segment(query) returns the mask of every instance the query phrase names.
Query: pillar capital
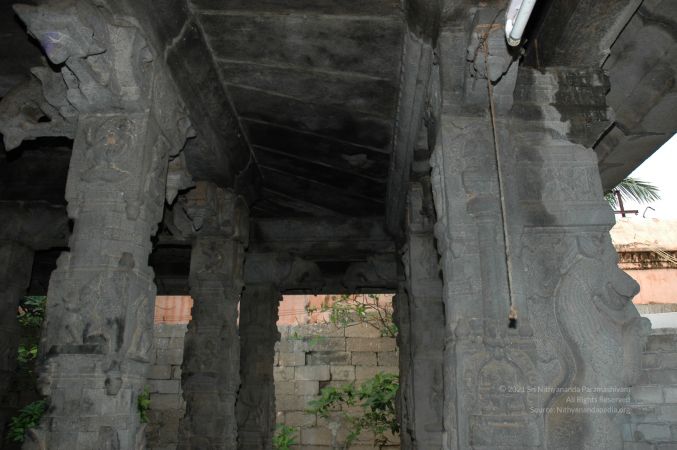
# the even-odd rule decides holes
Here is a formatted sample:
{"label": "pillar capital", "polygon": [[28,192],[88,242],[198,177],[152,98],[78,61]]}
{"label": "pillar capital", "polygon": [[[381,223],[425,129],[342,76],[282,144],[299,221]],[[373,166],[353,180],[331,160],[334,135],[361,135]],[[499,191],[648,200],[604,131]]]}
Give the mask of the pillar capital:
{"label": "pillar capital", "polygon": [[210,182],[197,182],[194,188],[179,197],[177,206],[173,216],[173,223],[185,236],[198,237],[217,236],[227,239],[232,239],[244,244],[248,244],[249,238],[249,211],[245,200],[240,196],[229,190],[223,189]]}

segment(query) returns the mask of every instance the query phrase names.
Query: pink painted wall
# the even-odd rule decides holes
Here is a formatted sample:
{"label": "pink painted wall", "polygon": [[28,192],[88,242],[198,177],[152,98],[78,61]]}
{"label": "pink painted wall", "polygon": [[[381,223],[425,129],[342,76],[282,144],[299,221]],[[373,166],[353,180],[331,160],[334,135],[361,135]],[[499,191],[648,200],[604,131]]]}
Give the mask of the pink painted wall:
{"label": "pink painted wall", "polygon": [[658,269],[642,270],[625,269],[626,273],[636,280],[640,286],[640,292],[633,300],[635,304],[672,303],[677,303],[677,269],[657,268]]}

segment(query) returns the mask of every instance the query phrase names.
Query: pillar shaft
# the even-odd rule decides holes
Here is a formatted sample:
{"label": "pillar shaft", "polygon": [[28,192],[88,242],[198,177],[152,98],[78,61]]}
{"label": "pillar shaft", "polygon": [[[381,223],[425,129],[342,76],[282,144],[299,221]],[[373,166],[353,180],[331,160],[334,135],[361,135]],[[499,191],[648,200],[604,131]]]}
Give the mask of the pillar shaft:
{"label": "pillar shaft", "polygon": [[568,105],[584,100],[580,107],[592,121],[605,114],[603,76],[593,71],[559,69],[544,73],[522,68],[517,81],[512,107],[494,109],[498,146],[494,145],[490,115],[443,114],[433,159],[433,185],[437,215],[435,230],[443,268],[446,321],[445,376],[445,449],[483,448],[538,449],[573,448],[582,449],[621,448],[621,413],[565,410],[588,406],[555,389],[610,388],[620,392],[590,395],[600,402],[625,395],[622,390],[631,384],[638,371],[645,324],[630,301],[637,287],[616,265],[616,255],[608,233],[614,221],[603,195],[594,151],[579,144],[557,102]]}
{"label": "pillar shaft", "polygon": [[405,275],[404,292],[397,295],[397,315],[400,322],[400,364],[402,449],[430,448],[440,448],[442,443],[443,425],[443,403],[444,307],[442,299],[442,283],[439,276],[438,257],[433,234],[434,214],[431,199],[429,179],[423,179],[421,183],[411,183],[408,196],[407,227],[407,242],[403,256]]}
{"label": "pillar shaft", "polygon": [[276,415],[275,400],[275,391],[273,374],[275,343],[281,338],[277,328],[278,310],[281,295],[278,288],[272,284],[247,284],[243,294],[240,310],[241,364],[241,385],[237,403],[238,426],[238,449],[243,450],[264,450],[272,448]]}
{"label": "pillar shaft", "polygon": [[243,266],[245,246],[247,241],[246,230],[247,213],[239,198],[210,184],[199,183],[197,188],[189,194],[181,205],[193,222],[192,228],[199,230],[194,240],[191,256],[190,276],[191,294],[194,300],[191,319],[185,338],[182,371],[182,390],[186,405],[186,413],[180,424],[178,449],[237,449],[237,425],[235,405],[240,384],[240,344],[238,336],[238,304],[243,285]]}
{"label": "pillar shaft", "polygon": [[162,214],[168,148],[161,143],[157,127],[148,114],[134,114],[93,114],[80,116],[67,183],[68,210],[74,224],[69,251],[62,254],[50,279],[47,312],[40,349],[45,361],[39,378],[43,394],[49,396],[50,407],[43,419],[37,438],[49,448],[61,449],[108,448],[142,448],[143,435],[136,398],[143,391],[152,342],[155,289],[152,270],[146,265],[151,249],[150,239]]}
{"label": "pillar shaft", "polygon": [[49,406],[38,428],[30,432],[24,448],[75,449],[136,449],[144,447],[143,427],[140,422],[138,395],[143,391],[153,339],[154,275],[148,264],[151,240],[163,213],[169,157],[178,155],[185,143],[189,126],[170,79],[132,18],[114,16],[104,5],[81,2],[55,2],[38,6],[16,5],[16,11],[58,72],[47,66],[32,70],[41,87],[29,90],[24,102],[38,105],[50,120],[35,123],[24,119],[19,128],[28,131],[12,137],[13,144],[37,136],[66,136],[75,138],[66,187],[68,214],[74,224],[68,251],[62,254],[50,279],[46,315],[40,347],[41,363],[39,385],[43,394],[48,397]]}
{"label": "pillar shaft", "polygon": [[11,399],[9,389],[15,374],[18,348],[21,332],[21,328],[17,318],[18,307],[21,299],[25,294],[30,282],[34,251],[21,244],[13,242],[0,242],[0,397],[0,437],[4,437],[9,418],[13,415],[17,406]]}

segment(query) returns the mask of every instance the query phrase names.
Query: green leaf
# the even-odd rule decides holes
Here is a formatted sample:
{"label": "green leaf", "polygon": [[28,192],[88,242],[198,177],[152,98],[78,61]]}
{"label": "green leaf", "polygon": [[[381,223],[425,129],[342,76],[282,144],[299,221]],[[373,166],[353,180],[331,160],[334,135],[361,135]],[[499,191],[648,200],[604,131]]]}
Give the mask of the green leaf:
{"label": "green leaf", "polygon": [[26,432],[30,429],[36,427],[47,409],[47,404],[46,400],[39,400],[30,404],[21,409],[17,415],[11,418],[9,426],[8,439],[13,442],[24,442]]}
{"label": "green leaf", "polygon": [[276,433],[273,439],[273,445],[274,449],[279,450],[290,450],[291,446],[297,445],[297,443],[294,436],[296,432],[295,428],[287,426],[283,424],[278,424],[276,428]]}
{"label": "green leaf", "polygon": [[640,204],[644,204],[661,199],[660,198],[660,191],[655,185],[638,179],[628,177],[623,180],[613,189],[609,192],[605,194],[605,198],[612,208],[615,209],[619,208],[616,192],[620,193],[622,199],[630,199]]}
{"label": "green leaf", "polygon": [[141,424],[142,423],[148,423],[149,419],[148,412],[150,409],[151,400],[150,399],[150,394],[147,387],[145,387],[142,393],[140,393],[137,399],[137,407],[139,414]]}

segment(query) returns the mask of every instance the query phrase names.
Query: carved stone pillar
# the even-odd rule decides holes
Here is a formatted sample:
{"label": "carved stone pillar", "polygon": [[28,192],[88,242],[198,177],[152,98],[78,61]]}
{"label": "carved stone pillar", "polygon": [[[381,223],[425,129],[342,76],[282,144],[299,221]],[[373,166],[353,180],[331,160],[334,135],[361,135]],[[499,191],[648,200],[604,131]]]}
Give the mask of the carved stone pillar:
{"label": "carved stone pillar", "polygon": [[281,292],[285,290],[312,290],[323,285],[322,273],[315,263],[285,254],[267,253],[249,253],[246,258],[245,269],[246,284],[240,309],[241,361],[241,384],[237,407],[239,440],[237,448],[241,450],[255,450],[272,448],[276,416],[274,380],[273,376],[274,354],[274,347],[280,336],[276,325]]}
{"label": "carved stone pillar", "polygon": [[272,440],[274,433],[276,415],[273,371],[275,350],[274,345],[280,338],[276,323],[278,318],[278,307],[282,297],[278,286],[272,283],[246,284],[240,307],[240,328],[241,348],[240,361],[241,385],[237,404],[238,426],[238,448],[242,450],[264,450],[272,448]]}
{"label": "carved stone pillar", "polygon": [[161,62],[157,61],[140,32],[127,18],[115,17],[101,5],[82,1],[57,3],[38,7],[19,5],[14,7],[59,73],[46,66],[32,70],[41,83],[30,85],[23,99],[24,110],[43,112],[15,117],[20,123],[5,136],[12,144],[41,135],[62,135],[75,137],[66,190],[69,217],[75,221],[68,252],[61,254],[50,280],[47,311],[40,348],[42,364],[39,385],[50,404],[38,428],[32,431],[24,448],[77,449],[136,449],[145,447],[137,403],[138,395],[143,391],[152,342],[155,287],[148,261],[152,237],[163,214],[169,158],[181,152],[190,127]]}
{"label": "carved stone pillar", "polygon": [[[515,65],[497,55],[505,43],[500,28],[485,47],[473,52],[475,75],[466,85],[463,99],[440,83],[441,103],[463,107],[446,108],[439,116],[439,126],[433,159],[433,188],[437,218],[435,232],[443,270],[446,321],[445,372],[445,439],[442,448],[599,449],[622,448],[621,425],[625,416],[617,408],[593,411],[589,402],[609,406],[622,398],[638,373],[645,324],[630,301],[638,288],[616,265],[616,255],[608,233],[615,220],[603,196],[596,158],[589,146],[609,122],[604,97],[607,88],[603,75],[594,70],[557,68],[542,72]],[[454,36],[442,36],[442,45],[454,45]],[[494,28],[478,27],[478,34]],[[484,62],[484,52],[489,51],[489,62]]]}
{"label": "carved stone pillar", "polygon": [[419,183],[410,183],[407,210],[407,242],[403,252],[403,262],[405,274],[404,291],[397,296],[397,314],[401,324],[398,339],[400,347],[401,386],[402,449],[442,448],[444,387],[443,366],[444,344],[444,306],[442,298],[442,283],[439,272],[438,257],[433,234],[434,215],[429,180],[425,178]]}
{"label": "carved stone pillar", "polygon": [[8,391],[14,376],[19,341],[21,330],[17,317],[17,313],[20,300],[25,294],[30,282],[34,251],[21,243],[0,241],[0,438],[4,437],[8,420],[13,415],[15,408],[8,396]]}
{"label": "carved stone pillar", "polygon": [[237,426],[235,406],[240,382],[239,372],[240,348],[237,325],[237,311],[243,284],[243,263],[245,250],[248,240],[248,210],[243,200],[232,193],[206,183],[198,183],[198,187],[179,200],[195,234],[191,256],[190,275],[191,295],[194,301],[192,316],[185,338],[182,371],[182,388],[186,406],[186,413],[180,424],[178,449],[235,449],[237,445]]}

